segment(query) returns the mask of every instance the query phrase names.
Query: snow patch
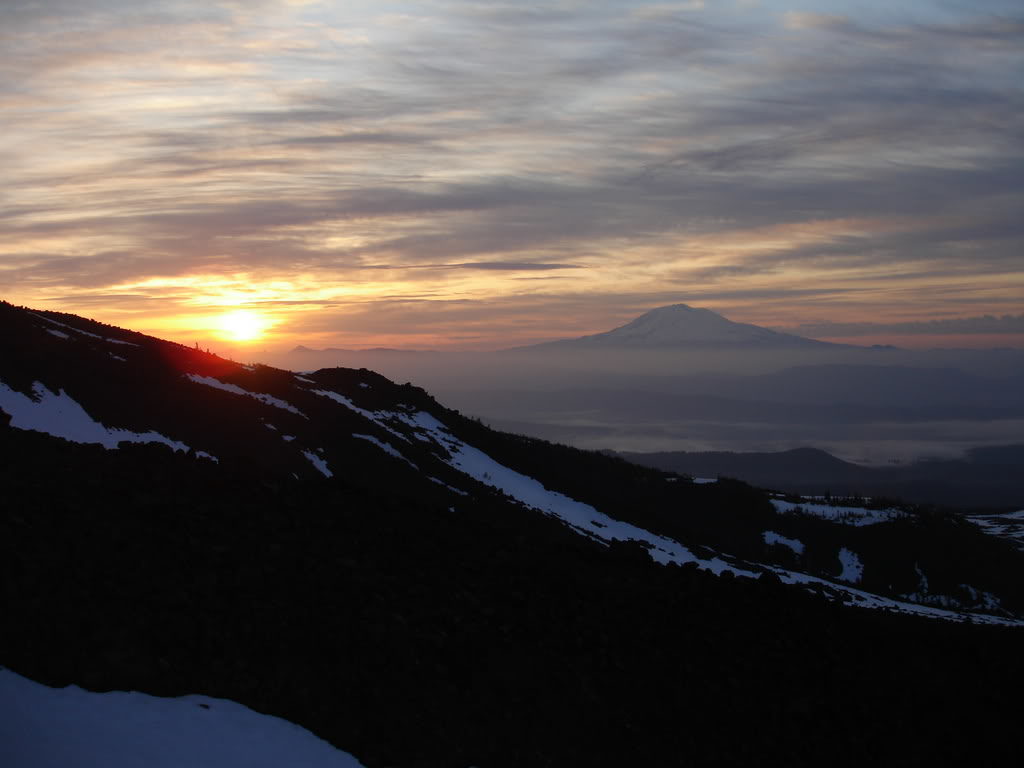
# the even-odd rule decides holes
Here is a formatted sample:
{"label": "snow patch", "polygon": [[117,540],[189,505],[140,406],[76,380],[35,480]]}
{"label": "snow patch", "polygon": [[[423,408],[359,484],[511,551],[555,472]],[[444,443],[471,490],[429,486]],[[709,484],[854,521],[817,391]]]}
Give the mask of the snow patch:
{"label": "snow patch", "polygon": [[285,401],[268,394],[251,392],[236,385],[224,382],[212,377],[207,377],[196,374],[185,374],[191,381],[228,392],[253,398],[266,404],[291,412],[304,418],[308,418],[294,406]]}
{"label": "snow patch", "polygon": [[211,460],[215,463],[219,463],[219,459],[215,456],[204,451],[196,451],[194,456]]}
{"label": "snow patch", "polygon": [[68,329],[85,336],[102,340],[104,337],[97,334],[86,331],[55,320],[36,313],[29,313],[47,322],[60,327]]}
{"label": "snow patch", "polygon": [[135,692],[91,693],[74,686],[55,690],[0,668],[0,750],[9,756],[11,768],[54,768],[61,765],[82,768],[214,768],[243,765],[247,768],[276,768],[293,765],[308,768],[362,768],[352,755],[337,749],[296,724],[254,711],[232,701],[195,695],[173,698],[162,698]]}
{"label": "snow patch", "polygon": [[801,541],[785,537],[773,531],[764,531],[763,538],[766,544],[771,545],[780,545],[788,548],[796,554],[799,555],[803,554],[805,547]]}
{"label": "snow patch", "polygon": [[443,424],[430,414],[422,411],[412,414],[396,414],[402,421],[425,432],[419,439],[429,440],[446,449],[449,454],[448,464],[482,483],[498,489],[523,504],[560,520],[574,530],[596,541],[607,544],[613,541],[636,541],[643,545],[652,559],[663,564],[672,563],[681,564],[693,562],[700,568],[719,574],[729,569],[738,575],[756,577],[757,573],[741,569],[717,557],[707,560],[699,558],[677,541],[650,532],[637,526],[616,520],[598,511],[593,507],[558,492],[549,490],[537,480],[502,465],[478,449],[465,443],[451,434]]}
{"label": "snow patch", "polygon": [[111,352],[111,353],[108,354],[114,359],[123,362],[127,362],[127,359]]}
{"label": "snow patch", "polygon": [[1001,602],[997,596],[990,592],[984,591],[980,591],[967,584],[960,584],[959,586],[970,594],[972,601],[976,604],[980,604],[985,608],[991,610],[1001,609]]}
{"label": "snow patch", "polygon": [[394,436],[408,443],[408,438],[388,424],[386,420],[399,418],[406,415],[387,411],[369,411],[354,404],[350,399],[331,390],[310,390],[315,394],[328,398],[357,413],[376,424]]}
{"label": "snow patch", "polygon": [[[72,331],[79,334],[111,343],[132,346],[140,346],[139,344],[106,337],[63,323],[36,313],[32,312],[32,315],[52,324]],[[62,338],[69,338],[66,334]],[[55,333],[51,329],[50,333]],[[62,335],[58,333],[54,335]]]}
{"label": "snow patch", "polygon": [[312,463],[314,467],[322,473],[325,477],[329,478],[333,476],[333,473],[329,468],[325,460],[318,456],[314,453],[309,451],[302,451],[303,455]]}
{"label": "snow patch", "polygon": [[712,478],[695,477],[691,480],[695,484],[712,484],[718,482],[718,478]]}
{"label": "snow patch", "polygon": [[844,547],[840,549],[838,555],[842,570],[839,576],[840,580],[850,583],[859,583],[863,573],[863,565],[856,553]]}
{"label": "snow patch", "polygon": [[390,412],[392,417],[413,429],[413,436],[417,439],[424,442],[437,442],[440,434],[448,432],[447,427],[430,414],[426,412],[422,412],[406,413]]}
{"label": "snow patch", "polygon": [[770,499],[777,513],[784,514],[805,514],[838,523],[855,527],[860,527],[882,523],[907,517],[907,513],[894,509],[874,510],[861,507],[837,506],[802,502],[798,503],[791,502],[780,499]]}
{"label": "snow patch", "polygon": [[[905,599],[926,605],[935,606],[953,610],[969,608],[981,608],[993,611],[1003,610],[998,596],[986,591],[980,591],[967,584],[960,584],[959,588],[968,596],[966,600],[960,596],[937,593],[931,593],[924,590],[910,594],[900,595]],[[972,614],[972,618],[978,618],[977,614]]]}
{"label": "snow patch", "polygon": [[373,436],[369,435],[353,433],[353,437],[368,441],[378,446],[388,454],[405,462],[415,469],[419,470],[416,465],[405,457],[391,445]]}
{"label": "snow patch", "polygon": [[449,490],[457,494],[464,496],[470,495],[465,491],[454,487],[437,478],[432,476],[428,476],[429,480],[437,484],[441,485],[445,487]]}
{"label": "snow patch", "polygon": [[0,381],[0,408],[11,416],[11,426],[25,430],[42,432],[74,442],[86,444],[100,444],[109,449],[116,449],[119,442],[144,443],[158,442],[167,445],[176,451],[189,451],[188,446],[181,442],[172,440],[154,431],[139,433],[117,428],[109,428],[91,418],[81,406],[61,389],[55,394],[40,382],[34,382],[33,389],[36,399],[10,389],[6,384]]}
{"label": "snow patch", "polygon": [[842,597],[844,601],[853,606],[864,608],[890,610],[905,614],[945,620],[963,622],[968,618],[976,624],[981,624],[1024,627],[1024,621],[999,617],[985,614],[966,613],[885,597],[839,584],[807,574],[790,571],[772,566],[771,569],[784,584],[816,585]]}
{"label": "snow patch", "polygon": [[1000,515],[973,516],[967,519],[981,529],[986,534],[1007,540],[1016,545],[1018,549],[1024,550],[1024,510]]}
{"label": "snow patch", "polygon": [[358,413],[368,419],[375,420],[378,418],[376,412],[366,410],[355,405],[350,399],[331,390],[312,390],[313,393],[330,399]]}
{"label": "snow patch", "polygon": [[70,336],[64,332],[53,329],[46,329],[48,333],[49,333],[59,338],[66,340],[70,339]]}

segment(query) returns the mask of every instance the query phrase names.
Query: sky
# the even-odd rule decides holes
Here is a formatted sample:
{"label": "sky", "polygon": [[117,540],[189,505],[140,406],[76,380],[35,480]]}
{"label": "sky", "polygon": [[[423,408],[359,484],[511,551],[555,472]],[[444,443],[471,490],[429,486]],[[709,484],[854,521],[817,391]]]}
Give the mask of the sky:
{"label": "sky", "polygon": [[490,349],[608,330],[654,307],[680,302],[713,309],[734,320],[837,339],[1024,346],[1024,10],[1017,0],[798,1],[460,0],[346,0],[0,0],[0,298],[19,304],[71,312],[187,343],[258,334],[258,345]]}

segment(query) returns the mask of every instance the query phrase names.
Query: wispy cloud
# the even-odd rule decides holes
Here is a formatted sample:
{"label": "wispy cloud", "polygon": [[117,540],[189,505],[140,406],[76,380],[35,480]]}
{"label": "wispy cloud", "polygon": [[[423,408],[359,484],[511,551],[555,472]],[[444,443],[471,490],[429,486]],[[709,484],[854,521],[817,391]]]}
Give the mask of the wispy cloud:
{"label": "wispy cloud", "polygon": [[805,324],[785,329],[789,332],[811,337],[848,337],[875,336],[884,334],[907,335],[961,335],[1024,334],[1024,314],[998,316],[986,315],[982,316],[896,323],[827,323]]}
{"label": "wispy cloud", "polygon": [[[573,330],[585,316],[601,331],[622,314],[667,301],[699,299],[764,324],[897,316],[896,305],[915,316],[1020,312],[1024,245],[1024,104],[1018,84],[1024,77],[1024,16],[1010,4],[970,7],[916,2],[913,11],[834,10],[838,4],[816,0],[796,11],[773,3],[589,3],[355,2],[90,0],[8,1],[0,11],[0,103],[6,124],[0,150],[6,180],[0,192],[0,292],[23,303],[60,300],[66,308],[173,314],[243,296],[296,308],[280,332],[306,328],[302,306],[318,306],[317,324],[343,331],[355,311],[375,306],[381,333],[393,337],[402,327],[376,304],[385,295],[426,296],[429,311],[462,318],[498,346],[525,332],[512,307],[530,307],[531,332]],[[589,310],[566,310],[565,288],[569,283]]]}

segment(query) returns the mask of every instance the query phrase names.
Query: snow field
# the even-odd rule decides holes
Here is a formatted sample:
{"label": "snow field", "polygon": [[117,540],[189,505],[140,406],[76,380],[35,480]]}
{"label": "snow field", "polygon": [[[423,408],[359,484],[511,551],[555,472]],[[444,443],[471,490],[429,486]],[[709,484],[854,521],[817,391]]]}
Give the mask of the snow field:
{"label": "snow field", "polygon": [[851,583],[859,583],[863,573],[863,565],[856,553],[844,547],[840,549],[838,556],[842,569],[838,579]]}
{"label": "snow field", "polygon": [[966,518],[972,523],[977,526],[986,534],[1010,541],[1020,549],[1024,550],[1024,510],[1000,515],[973,516]]}
{"label": "snow field", "polygon": [[176,451],[188,451],[189,447],[182,442],[173,440],[154,431],[138,433],[116,428],[109,428],[91,418],[81,406],[61,389],[55,394],[40,382],[35,382],[33,388],[37,401],[11,389],[0,381],[0,408],[11,416],[11,426],[21,429],[41,432],[77,443],[102,445],[108,449],[116,449],[119,442],[144,443],[158,442],[167,445]]}
{"label": "snow field", "polygon": [[280,768],[291,765],[306,768],[363,768],[353,756],[337,749],[300,726],[281,719],[258,713],[232,701],[193,695],[179,698],[161,698],[135,692],[90,693],[74,686],[56,690],[0,668],[0,764],[12,768],[221,768],[235,766],[250,768]]}
{"label": "snow field", "polygon": [[390,444],[384,442],[373,436],[369,435],[353,433],[352,436],[372,443],[380,448],[386,453],[401,460],[418,470],[418,467],[404,456]]}
{"label": "snow field", "polygon": [[312,452],[308,451],[302,451],[303,456],[319,471],[326,477],[329,478],[333,476],[333,472],[330,470],[326,461]]}
{"label": "snow field", "polygon": [[290,412],[308,419],[305,415],[294,406],[285,401],[268,394],[251,392],[236,385],[224,382],[212,377],[208,377],[195,374],[186,374],[187,378],[196,383],[236,394],[253,398],[264,403]]}
{"label": "snow field", "polygon": [[430,414],[422,411],[412,414],[394,414],[402,421],[422,431],[417,437],[422,440],[429,440],[445,448],[450,455],[447,463],[461,472],[487,485],[495,487],[523,504],[555,517],[582,534],[604,543],[612,541],[637,541],[645,545],[651,558],[660,563],[696,563],[698,567],[719,574],[727,569],[754,577],[755,573],[743,571],[717,557],[707,561],[699,558],[675,540],[657,535],[631,524],[616,520],[588,505],[555,491],[548,490],[538,481],[500,464],[478,449],[454,437],[444,425]]}
{"label": "snow field", "polygon": [[366,410],[357,406],[348,398],[330,390],[309,390],[314,394],[328,398],[359,414],[405,442],[409,442],[407,437],[396,430],[393,427],[386,423],[388,418],[393,418],[396,414],[392,412],[383,411],[379,412]]}
{"label": "snow field", "polygon": [[892,521],[907,516],[904,512],[895,509],[873,510],[860,507],[833,506],[825,504],[819,504],[802,502],[798,503],[790,502],[780,499],[771,499],[771,503],[779,514],[797,514],[801,513],[842,524],[859,527]]}
{"label": "snow field", "polygon": [[803,543],[798,540],[785,537],[773,531],[765,531],[763,534],[763,539],[767,545],[780,545],[788,548],[798,555],[803,554],[805,548]]}
{"label": "snow field", "polygon": [[[68,329],[78,334],[97,339],[111,343],[129,346],[139,346],[138,344],[121,340],[101,336],[52,319],[33,312],[32,315],[59,327]],[[51,330],[49,332],[65,339],[69,339],[69,335]]]}

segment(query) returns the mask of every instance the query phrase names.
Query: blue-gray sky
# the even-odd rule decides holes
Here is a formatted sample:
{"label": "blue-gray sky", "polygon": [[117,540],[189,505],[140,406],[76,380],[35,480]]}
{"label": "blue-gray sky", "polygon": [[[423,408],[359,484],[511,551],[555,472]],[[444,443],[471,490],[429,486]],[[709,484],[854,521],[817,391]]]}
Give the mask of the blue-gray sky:
{"label": "blue-gray sky", "polygon": [[[74,312],[188,341],[215,332],[225,308],[247,308],[271,326],[265,341],[329,346],[496,347],[605,330],[657,305],[680,302],[709,307],[737,320],[849,337],[855,324],[873,323],[870,333],[949,329],[932,321],[1024,313],[1024,13],[1019,2],[756,0],[498,2],[447,0],[400,2],[289,0],[4,0],[0,5],[0,235],[0,296],[19,303]],[[1024,344],[1016,321],[998,324],[995,334]]]}

